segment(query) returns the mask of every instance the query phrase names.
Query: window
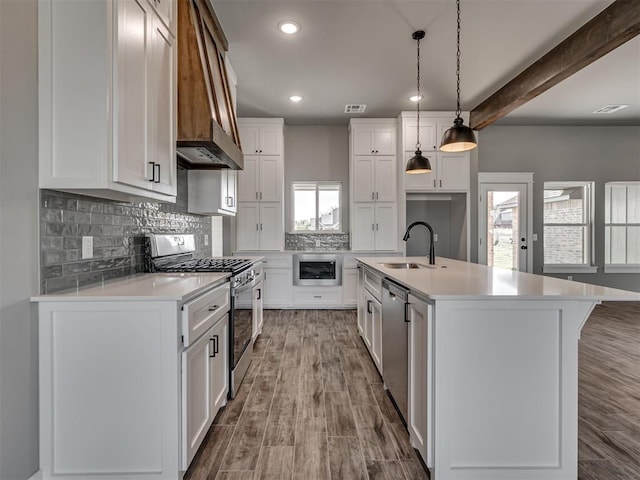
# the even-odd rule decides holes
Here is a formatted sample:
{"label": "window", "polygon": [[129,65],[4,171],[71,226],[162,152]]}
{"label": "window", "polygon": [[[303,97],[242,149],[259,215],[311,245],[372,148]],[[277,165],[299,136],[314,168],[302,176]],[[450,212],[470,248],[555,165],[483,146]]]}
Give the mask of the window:
{"label": "window", "polygon": [[630,272],[640,272],[640,182],[610,182],[605,184],[605,272],[613,273]]}
{"label": "window", "polygon": [[548,273],[594,273],[598,270],[593,264],[593,182],[544,182],[544,202],[543,209],[544,263],[543,272]]}
{"label": "window", "polygon": [[341,232],[341,184],[337,182],[293,182],[293,232]]}

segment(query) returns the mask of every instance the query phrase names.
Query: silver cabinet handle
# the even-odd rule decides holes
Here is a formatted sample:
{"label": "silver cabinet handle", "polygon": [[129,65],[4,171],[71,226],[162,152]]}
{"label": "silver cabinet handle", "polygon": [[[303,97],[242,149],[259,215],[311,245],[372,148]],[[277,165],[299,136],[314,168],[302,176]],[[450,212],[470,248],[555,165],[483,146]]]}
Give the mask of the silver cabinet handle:
{"label": "silver cabinet handle", "polygon": [[375,200],[375,192],[371,192],[371,199],[374,200]]}
{"label": "silver cabinet handle", "polygon": [[439,182],[439,186],[442,187],[442,181],[440,178]]}
{"label": "silver cabinet handle", "polygon": [[264,193],[260,192],[259,197],[260,200],[264,199],[263,198],[263,194]]}
{"label": "silver cabinet handle", "polygon": [[436,181],[434,178],[433,183],[433,187],[436,187]]}
{"label": "silver cabinet handle", "polygon": [[256,191],[255,196],[256,200],[260,199],[259,198],[259,192]]}
{"label": "silver cabinet handle", "polygon": [[259,225],[260,224],[256,223],[256,230],[259,231],[260,230]]}

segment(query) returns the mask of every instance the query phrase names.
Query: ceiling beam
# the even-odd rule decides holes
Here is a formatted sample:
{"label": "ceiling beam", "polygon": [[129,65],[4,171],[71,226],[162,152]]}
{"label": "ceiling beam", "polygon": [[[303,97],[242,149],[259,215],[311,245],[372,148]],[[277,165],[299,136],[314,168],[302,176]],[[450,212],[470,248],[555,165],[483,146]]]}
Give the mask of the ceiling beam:
{"label": "ceiling beam", "polygon": [[472,129],[481,130],[517,108],[608,53],[640,33],[640,10],[638,0],[616,0],[604,10],[493,94],[470,112],[470,125]]}

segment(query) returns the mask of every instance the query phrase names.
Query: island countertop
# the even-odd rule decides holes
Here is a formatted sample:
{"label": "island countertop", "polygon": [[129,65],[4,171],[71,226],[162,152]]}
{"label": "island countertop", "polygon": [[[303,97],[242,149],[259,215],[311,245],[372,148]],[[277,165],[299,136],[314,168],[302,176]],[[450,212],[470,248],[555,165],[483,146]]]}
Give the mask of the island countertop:
{"label": "island countertop", "polygon": [[230,275],[230,273],[142,273],[107,281],[97,285],[89,285],[85,287],[32,297],[31,300],[35,302],[52,301],[83,301],[118,300],[131,301],[168,300],[184,302],[217,284],[223,283]]}
{"label": "island countertop", "polygon": [[[543,299],[551,300],[561,298],[565,300],[626,301],[640,301],[640,293],[628,291],[522,272],[503,269],[441,257],[437,257],[435,266],[428,265],[428,257],[356,257],[358,262],[378,272],[383,276],[403,285],[416,294],[432,300],[445,299],[473,300],[484,299]],[[419,263],[427,268],[405,269],[384,267],[384,263]]]}

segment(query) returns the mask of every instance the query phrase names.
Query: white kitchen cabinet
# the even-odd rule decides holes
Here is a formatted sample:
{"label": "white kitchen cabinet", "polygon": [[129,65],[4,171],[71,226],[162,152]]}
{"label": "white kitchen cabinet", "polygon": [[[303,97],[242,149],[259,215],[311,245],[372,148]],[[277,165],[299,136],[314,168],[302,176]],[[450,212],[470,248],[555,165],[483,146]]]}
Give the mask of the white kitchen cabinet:
{"label": "white kitchen cabinet", "polygon": [[224,169],[216,170],[188,170],[188,212],[203,215],[235,215],[237,209],[236,186],[236,170]]}
{"label": "white kitchen cabinet", "polygon": [[389,202],[364,202],[362,203],[354,203],[352,210],[352,232],[351,245],[353,250],[372,251],[372,250],[387,251],[395,250],[397,247],[397,204]]}
{"label": "white kitchen cabinet", "polygon": [[264,320],[263,310],[264,304],[264,271],[260,268],[256,273],[256,278],[258,279],[253,289],[253,303],[252,307],[253,313],[252,317],[253,319],[253,330],[252,334],[254,341],[262,332]]}
{"label": "white kitchen cabinet", "polygon": [[385,155],[396,155],[396,131],[395,124],[388,125],[360,125],[352,122],[351,132],[352,140],[352,151],[354,155],[370,155],[374,154]]}
{"label": "white kitchen cabinet", "polygon": [[240,202],[238,205],[237,222],[237,248],[239,251],[246,250],[281,250],[284,240],[283,219],[282,204],[279,202]]}
{"label": "white kitchen cabinet", "polygon": [[280,156],[283,154],[283,138],[282,119],[258,119],[240,118],[238,121],[242,150],[245,155]]}
{"label": "white kitchen cabinet", "polygon": [[370,291],[365,289],[364,293],[365,305],[365,342],[377,368],[380,373],[382,372],[382,303]]}
{"label": "white kitchen cabinet", "polygon": [[296,308],[300,307],[304,308],[305,307],[326,308],[341,305],[342,299],[342,287],[326,286],[293,286],[293,303]]}
{"label": "white kitchen cabinet", "polygon": [[283,198],[284,169],[282,156],[262,157],[251,155],[245,155],[244,170],[238,172],[238,196],[240,201],[250,201],[281,202]]}
{"label": "white kitchen cabinet", "polygon": [[357,268],[358,278],[357,305],[357,325],[360,336],[364,338],[365,327],[366,311],[366,302],[364,296],[364,270],[361,266]]}
{"label": "white kitchen cabinet", "polygon": [[354,177],[353,184],[354,189],[353,196],[353,202],[367,202],[374,201],[397,202],[396,177],[396,156],[362,156],[353,158],[353,175]]}
{"label": "white kitchen cabinet", "polygon": [[470,185],[470,156],[468,152],[452,153],[439,152],[434,154],[427,154],[432,166],[432,171],[427,174],[404,174],[405,191],[409,192],[426,192],[430,191],[453,192],[465,192],[469,191]]}
{"label": "white kitchen cabinet", "polygon": [[[210,287],[202,276],[197,280],[177,276],[170,280],[178,298],[183,297],[185,301],[173,299],[167,288],[152,293],[159,280],[150,275],[150,279],[139,278],[132,284],[92,287],[72,293],[38,297],[39,347],[40,461],[41,477],[45,479],[74,480],[79,476],[118,480],[133,475],[152,480],[177,479],[185,471],[219,409],[226,404],[228,384],[228,315],[229,283],[219,279],[221,274],[203,274],[216,278]],[[129,291],[123,301],[123,289]]]}
{"label": "white kitchen cabinet", "polygon": [[169,29],[175,12],[175,0],[164,0],[159,17],[157,11],[158,4],[144,0],[75,3],[39,0],[39,55],[40,187],[55,189],[119,200],[146,199],[175,202],[176,188],[176,59],[175,38]]}
{"label": "white kitchen cabinet", "polygon": [[272,268],[270,267],[265,269],[264,308],[283,308],[290,307],[293,301],[292,294],[293,293],[292,276],[293,273],[292,268]]}
{"label": "white kitchen cabinet", "polygon": [[352,307],[357,306],[358,302],[357,294],[358,284],[358,268],[343,268],[342,283],[343,281],[342,290],[342,304],[346,307]]}
{"label": "white kitchen cabinet", "polygon": [[407,311],[409,323],[409,360],[408,364],[409,376],[408,409],[407,425],[412,446],[418,450],[424,462],[429,468],[433,468],[433,386],[432,363],[433,347],[431,342],[433,325],[433,305],[409,294]]}
{"label": "white kitchen cabinet", "polygon": [[169,30],[175,37],[175,20],[174,9],[177,7],[174,2],[166,0],[149,0],[150,3],[159,17],[164,23]]}
{"label": "white kitchen cabinet", "polygon": [[[438,129],[436,120],[432,119],[420,118],[419,138],[422,152],[435,152],[438,148],[439,143],[441,136],[438,136]],[[405,123],[403,127],[403,151],[407,153],[411,152],[415,152],[416,148],[417,132],[417,118],[409,118]],[[411,158],[412,155],[407,158]]]}

